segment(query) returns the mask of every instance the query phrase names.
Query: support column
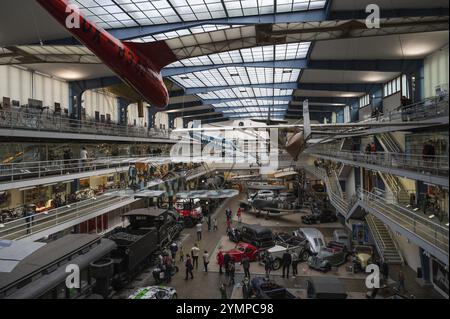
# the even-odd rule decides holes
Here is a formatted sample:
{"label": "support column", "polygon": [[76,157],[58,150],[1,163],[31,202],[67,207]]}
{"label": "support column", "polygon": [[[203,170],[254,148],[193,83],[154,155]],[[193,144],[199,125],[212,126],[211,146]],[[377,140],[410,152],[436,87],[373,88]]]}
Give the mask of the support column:
{"label": "support column", "polygon": [[175,118],[170,112],[168,115],[168,121],[169,129],[174,129],[175,127]]}
{"label": "support column", "polygon": [[148,126],[149,128],[153,128],[155,127],[156,119],[156,114],[159,112],[157,108],[149,106],[148,107]]}
{"label": "support column", "polygon": [[118,104],[118,123],[121,125],[125,125],[125,127],[128,123],[128,107],[131,103],[131,101],[127,99],[120,97],[117,98]]}

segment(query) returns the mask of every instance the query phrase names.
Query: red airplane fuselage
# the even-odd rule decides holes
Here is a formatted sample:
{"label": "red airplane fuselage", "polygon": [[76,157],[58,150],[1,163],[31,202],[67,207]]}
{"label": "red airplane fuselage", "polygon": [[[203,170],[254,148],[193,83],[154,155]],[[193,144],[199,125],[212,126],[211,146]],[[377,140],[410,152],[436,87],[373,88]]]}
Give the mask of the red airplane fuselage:
{"label": "red airplane fuselage", "polygon": [[[167,106],[169,101],[169,95],[159,70],[165,65],[170,63],[176,60],[175,56],[165,43],[153,43],[151,48],[147,46],[147,52],[138,49],[147,44],[141,44],[128,42],[126,43],[120,41],[104,30],[96,26],[81,16],[68,9],[68,3],[64,0],[37,0],[40,5],[47,11],[75,37],[79,41],[92,51],[98,58],[121,78],[154,107],[163,108]],[[79,28],[76,27],[68,28],[66,24],[68,19],[74,18],[74,13],[79,20]],[[149,50],[154,58],[146,56]]]}

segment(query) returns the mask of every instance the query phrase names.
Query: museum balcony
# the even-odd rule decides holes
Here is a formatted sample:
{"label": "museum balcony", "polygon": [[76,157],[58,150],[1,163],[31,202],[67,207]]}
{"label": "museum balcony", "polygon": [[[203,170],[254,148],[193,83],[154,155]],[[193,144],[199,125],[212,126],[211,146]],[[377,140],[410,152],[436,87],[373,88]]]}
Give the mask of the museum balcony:
{"label": "museum balcony", "polygon": [[449,98],[447,93],[446,95],[431,97],[415,103],[400,107],[394,110],[375,116],[369,115],[365,118],[358,122],[360,123],[383,122],[415,122],[436,119],[441,119],[448,122],[449,110]]}
{"label": "museum balcony", "polygon": [[0,191],[4,190],[28,187],[90,177],[123,172],[128,170],[131,165],[137,162],[145,162],[157,165],[170,163],[170,158],[166,156],[159,157],[152,155],[145,155],[143,156],[121,156],[117,157],[91,158],[85,160],[77,159],[29,162],[25,162],[5,164],[0,164]]}
{"label": "museum balcony", "polygon": [[21,138],[57,139],[72,140],[92,140],[122,142],[164,142],[175,143],[176,140],[170,139],[171,131],[161,129],[122,125],[114,123],[103,123],[91,119],[81,120],[74,119],[60,114],[46,112],[45,109],[37,108],[19,107],[21,108],[0,108],[0,136],[5,136]]}
{"label": "museum balcony", "polygon": [[330,201],[339,213],[344,216],[347,221],[362,210],[373,215],[387,225],[392,229],[431,253],[442,261],[448,264],[449,248],[449,231],[448,220],[445,224],[435,219],[433,215],[429,216],[422,213],[416,208],[400,205],[382,190],[374,188],[371,192],[364,190],[358,189],[356,194],[352,198],[348,198],[343,193],[338,181],[337,176],[331,172],[327,173],[325,169],[312,166],[304,166],[306,171],[324,181]]}
{"label": "museum balcony", "polygon": [[47,211],[47,212],[35,214],[32,218],[24,217],[8,222],[0,224],[0,239],[13,240],[27,240],[34,241],[42,238],[70,228],[83,222],[118,209],[123,208],[137,201],[134,197],[128,197],[102,195],[92,198]]}
{"label": "museum balcony", "polygon": [[333,161],[338,162],[355,167],[362,167],[370,170],[387,173],[435,185],[448,187],[449,166],[448,155],[444,156],[429,156],[425,157],[421,154],[413,154],[382,152],[369,153],[335,150],[320,146],[307,149],[305,153],[316,156],[320,158]]}

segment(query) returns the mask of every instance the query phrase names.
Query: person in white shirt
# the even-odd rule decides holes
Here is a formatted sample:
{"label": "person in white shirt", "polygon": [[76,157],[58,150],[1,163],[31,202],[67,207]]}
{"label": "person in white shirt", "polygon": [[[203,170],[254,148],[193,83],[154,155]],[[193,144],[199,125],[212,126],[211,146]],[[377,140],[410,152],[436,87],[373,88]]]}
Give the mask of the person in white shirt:
{"label": "person in white shirt", "polygon": [[83,168],[87,165],[86,164],[88,157],[88,153],[85,147],[81,147],[83,148],[81,149],[80,154],[81,164]]}
{"label": "person in white shirt", "polygon": [[197,243],[192,247],[191,252],[191,253],[193,261],[193,267],[198,268],[198,261],[200,250]]}
{"label": "person in white shirt", "polygon": [[197,233],[197,239],[199,242],[202,238],[202,226],[203,226],[201,222],[200,222],[196,225]]}
{"label": "person in white shirt", "polygon": [[203,255],[204,271],[204,272],[208,272],[208,265],[210,261],[210,257],[207,251],[205,250]]}

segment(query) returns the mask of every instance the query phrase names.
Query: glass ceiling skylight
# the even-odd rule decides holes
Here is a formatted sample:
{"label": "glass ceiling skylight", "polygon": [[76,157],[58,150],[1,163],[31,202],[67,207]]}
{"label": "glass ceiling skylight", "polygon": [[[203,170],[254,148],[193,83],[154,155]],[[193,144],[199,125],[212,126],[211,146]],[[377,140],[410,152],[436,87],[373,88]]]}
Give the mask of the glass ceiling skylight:
{"label": "glass ceiling skylight", "polygon": [[254,99],[245,99],[243,100],[239,100],[221,103],[212,105],[216,108],[244,107],[253,106],[263,106],[286,105],[287,107],[288,102],[284,100]]}
{"label": "glass ceiling skylight", "polygon": [[208,24],[204,25],[195,27],[168,32],[156,34],[152,36],[142,37],[131,40],[133,42],[141,42],[143,43],[152,42],[171,39],[185,36],[203,33],[209,32],[213,32],[237,27],[242,27],[242,25],[223,25]]}
{"label": "glass ceiling skylight", "polygon": [[311,42],[302,42],[300,43],[294,43],[264,46],[242,49],[202,56],[185,59],[173,63],[166,67],[178,67],[201,66],[225,64],[234,63],[280,61],[306,58],[310,47]]}
{"label": "glass ceiling skylight", "polygon": [[194,21],[225,18],[231,17],[248,16],[319,9],[325,8],[326,0],[113,0],[70,0],[70,2],[78,5],[85,16],[105,29],[112,28],[119,28],[180,22],[187,21]]}
{"label": "glass ceiling skylight", "polygon": [[233,98],[245,98],[266,97],[289,96],[293,94],[293,89],[281,89],[263,88],[241,87],[234,88],[221,90],[206,93],[198,94],[196,95],[202,99],[210,99]]}
{"label": "glass ceiling skylight", "polygon": [[266,68],[244,67],[224,67],[222,68],[214,69],[174,76],[170,78],[185,88],[208,87],[213,87],[235,85],[268,84],[279,83],[288,83],[297,82],[301,69],[281,68]]}

